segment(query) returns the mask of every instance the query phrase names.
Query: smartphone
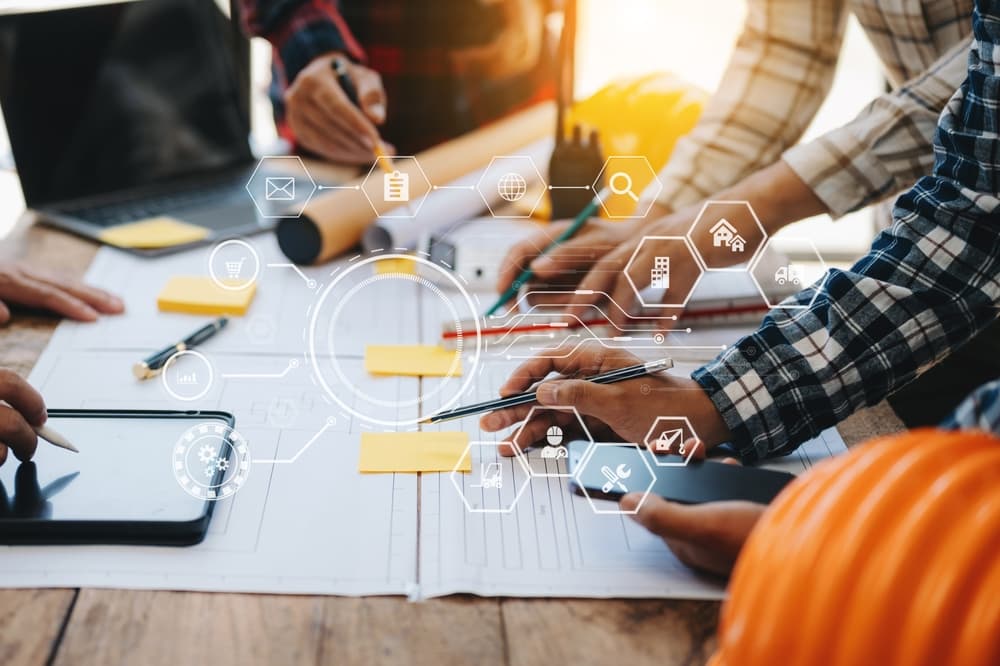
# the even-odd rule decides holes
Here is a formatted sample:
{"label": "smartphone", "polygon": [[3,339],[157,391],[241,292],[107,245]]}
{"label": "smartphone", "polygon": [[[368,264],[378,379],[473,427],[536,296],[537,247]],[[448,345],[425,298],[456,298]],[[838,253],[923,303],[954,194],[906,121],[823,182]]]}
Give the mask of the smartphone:
{"label": "smartphone", "polygon": [[[709,461],[692,462],[685,466],[670,467],[653,465],[656,478],[651,491],[670,501],[686,504],[695,504],[731,500],[744,500],[767,505],[795,476],[789,473],[760,468],[738,466]],[[645,463],[639,456],[650,456],[646,459],[652,466],[654,453],[631,446],[596,446],[587,459],[583,459],[591,442],[585,441],[574,441],[569,444],[568,467],[574,492],[582,495],[585,487],[588,497],[617,500],[625,494],[615,483],[609,483],[609,478],[601,469],[614,470],[623,465],[633,468],[642,468]]]}

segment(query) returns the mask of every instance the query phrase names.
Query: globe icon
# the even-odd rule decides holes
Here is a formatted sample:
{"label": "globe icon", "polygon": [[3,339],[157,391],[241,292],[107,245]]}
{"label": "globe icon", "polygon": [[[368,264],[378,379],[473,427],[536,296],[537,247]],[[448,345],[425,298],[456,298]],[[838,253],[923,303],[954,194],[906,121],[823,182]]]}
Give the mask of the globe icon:
{"label": "globe icon", "polygon": [[499,179],[497,187],[498,193],[501,198],[508,202],[515,202],[521,199],[526,193],[527,185],[525,179],[518,173],[510,172],[505,174]]}

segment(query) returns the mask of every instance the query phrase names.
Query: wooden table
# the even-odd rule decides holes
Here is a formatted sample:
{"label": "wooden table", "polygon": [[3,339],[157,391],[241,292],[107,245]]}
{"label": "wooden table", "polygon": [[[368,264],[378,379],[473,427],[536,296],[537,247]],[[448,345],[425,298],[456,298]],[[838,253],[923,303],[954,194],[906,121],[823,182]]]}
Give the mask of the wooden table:
{"label": "wooden table", "polygon": [[[379,662],[426,664],[450,663],[572,665],[604,663],[673,665],[704,663],[714,648],[718,603],[662,600],[602,600],[483,598],[461,595],[414,604],[396,596],[356,598],[89,589],[0,590],[0,664],[133,664],[174,666],[178,664],[370,664]],[[26,218],[0,248],[0,257],[59,267],[68,274],[81,276],[96,253],[96,245],[61,232],[34,226]],[[47,343],[57,321],[50,317],[18,313],[11,324],[0,330],[0,365],[27,375]],[[873,435],[896,431],[902,426],[885,403],[844,421],[839,430],[849,445]]]}

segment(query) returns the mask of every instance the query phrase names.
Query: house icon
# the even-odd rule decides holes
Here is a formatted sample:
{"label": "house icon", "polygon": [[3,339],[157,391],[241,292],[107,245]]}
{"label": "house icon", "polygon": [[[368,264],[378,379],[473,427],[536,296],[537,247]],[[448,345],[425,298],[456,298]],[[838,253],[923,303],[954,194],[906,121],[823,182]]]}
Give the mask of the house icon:
{"label": "house icon", "polygon": [[[722,218],[711,227],[710,232],[712,234],[714,247],[730,246],[733,239],[739,237],[737,230],[728,220]],[[742,238],[739,239],[745,243]]]}
{"label": "house icon", "polygon": [[744,252],[745,248],[745,240],[738,234],[732,238],[729,244],[732,252],[736,252],[740,253]]}

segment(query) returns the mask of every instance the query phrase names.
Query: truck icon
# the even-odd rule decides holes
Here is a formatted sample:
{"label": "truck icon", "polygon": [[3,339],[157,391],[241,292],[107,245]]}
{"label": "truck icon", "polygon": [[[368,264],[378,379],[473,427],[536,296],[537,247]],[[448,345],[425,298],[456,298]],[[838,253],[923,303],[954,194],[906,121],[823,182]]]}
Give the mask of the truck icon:
{"label": "truck icon", "polygon": [[803,285],[804,279],[804,272],[801,266],[793,264],[778,267],[774,274],[774,281],[779,285],[783,285],[787,282],[799,286]]}
{"label": "truck icon", "polygon": [[500,462],[480,463],[480,482],[477,484],[471,484],[469,488],[483,488],[485,489],[494,488],[498,489],[502,488],[502,470]]}

